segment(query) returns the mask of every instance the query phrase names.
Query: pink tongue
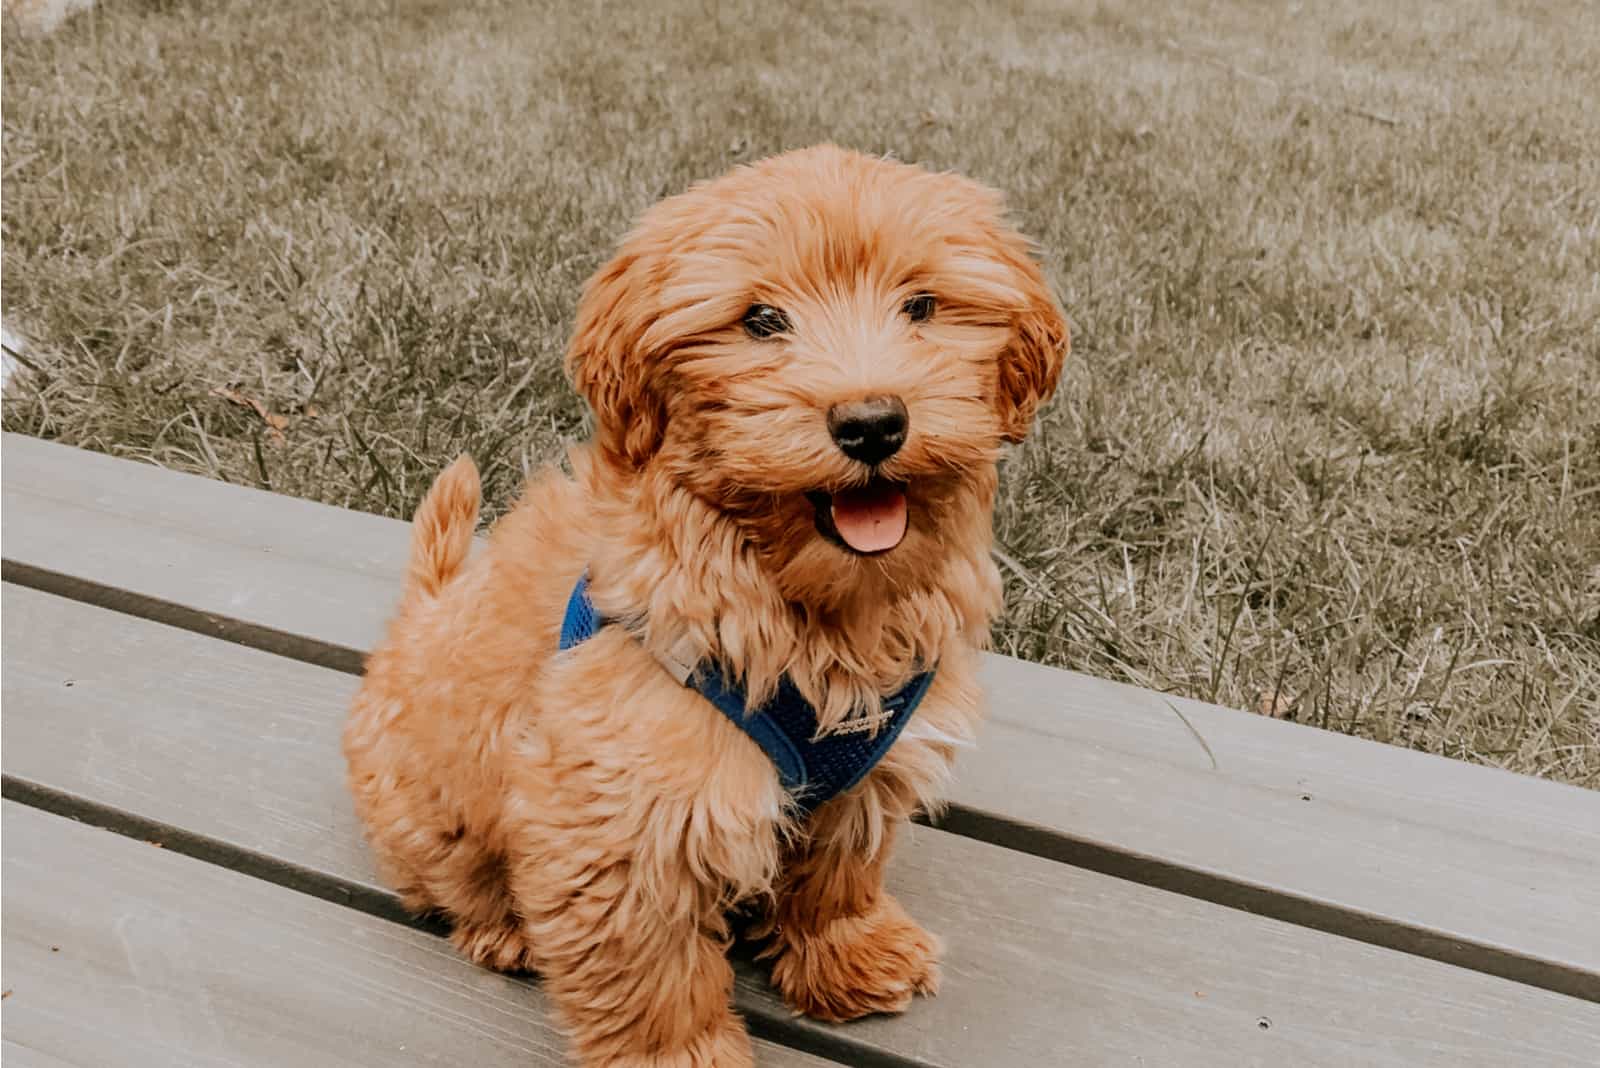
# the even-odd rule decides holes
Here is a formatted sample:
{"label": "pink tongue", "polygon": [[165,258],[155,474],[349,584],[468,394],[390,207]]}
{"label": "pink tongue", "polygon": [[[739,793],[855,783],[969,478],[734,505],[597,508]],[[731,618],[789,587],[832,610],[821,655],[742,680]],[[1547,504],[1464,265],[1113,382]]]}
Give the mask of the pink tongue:
{"label": "pink tongue", "polygon": [[888,485],[877,485],[857,490],[845,490],[834,494],[832,500],[832,516],[834,527],[844,542],[857,552],[877,552],[893,548],[903,539],[907,525],[906,497],[903,489]]}

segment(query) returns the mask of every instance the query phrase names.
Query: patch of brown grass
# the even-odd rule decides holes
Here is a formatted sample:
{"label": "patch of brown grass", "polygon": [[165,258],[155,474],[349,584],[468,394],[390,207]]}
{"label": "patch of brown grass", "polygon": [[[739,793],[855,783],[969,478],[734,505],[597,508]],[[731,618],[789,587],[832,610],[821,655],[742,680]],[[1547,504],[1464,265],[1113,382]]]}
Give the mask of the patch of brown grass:
{"label": "patch of brown grass", "polygon": [[1599,41],[1583,4],[1193,2],[1120,8],[1095,3],[594,5],[460,4],[338,5],[109,3],[43,40],[4,39],[4,310],[39,342],[9,390],[7,428],[358,508],[405,516],[442,463],[464,449],[477,456],[496,507],[584,425],[558,366],[578,287],[645,204],[734,162],[825,139],[975,175],[1007,190],[1020,221],[1041,243],[1076,332],[1075,364],[1039,435],[1009,459],[998,522],[1014,580],[997,643],[1003,651],[1371,737],[1588,785],[1600,784],[1600,287]]}

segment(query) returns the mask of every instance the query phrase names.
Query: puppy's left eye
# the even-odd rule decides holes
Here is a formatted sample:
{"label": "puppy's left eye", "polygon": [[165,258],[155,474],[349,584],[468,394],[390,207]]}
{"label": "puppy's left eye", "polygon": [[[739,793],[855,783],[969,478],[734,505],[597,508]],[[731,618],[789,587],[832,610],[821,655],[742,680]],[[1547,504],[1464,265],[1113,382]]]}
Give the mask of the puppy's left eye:
{"label": "puppy's left eye", "polygon": [[931,318],[935,310],[936,304],[935,298],[932,294],[922,293],[914,296],[905,301],[900,310],[913,322],[923,322]]}
{"label": "puppy's left eye", "polygon": [[753,304],[745,313],[742,320],[745,329],[750,336],[757,339],[764,339],[787,332],[792,328],[787,316],[782,310],[772,306],[761,304]]}

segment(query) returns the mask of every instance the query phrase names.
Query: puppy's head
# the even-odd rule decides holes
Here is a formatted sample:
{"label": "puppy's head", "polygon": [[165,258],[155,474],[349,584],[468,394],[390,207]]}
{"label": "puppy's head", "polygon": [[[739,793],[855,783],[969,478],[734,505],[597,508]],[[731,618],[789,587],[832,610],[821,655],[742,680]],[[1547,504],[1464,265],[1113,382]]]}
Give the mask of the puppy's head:
{"label": "puppy's head", "polygon": [[568,360],[570,374],[594,410],[601,455],[617,473],[652,471],[670,478],[727,516],[781,576],[790,598],[879,575],[897,588],[929,582],[937,556],[974,549],[972,537],[986,537],[999,446],[1025,436],[1037,408],[1054,389],[1068,345],[1067,328],[1025,240],[1004,221],[999,196],[969,180],[822,145],[746,167],[657,204],[586,287]]}

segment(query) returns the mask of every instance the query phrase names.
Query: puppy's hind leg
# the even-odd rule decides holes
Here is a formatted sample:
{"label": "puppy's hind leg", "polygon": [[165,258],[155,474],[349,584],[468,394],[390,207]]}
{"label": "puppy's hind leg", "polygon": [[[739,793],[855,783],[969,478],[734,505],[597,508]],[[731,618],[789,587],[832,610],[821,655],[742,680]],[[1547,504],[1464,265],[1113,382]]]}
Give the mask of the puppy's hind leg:
{"label": "puppy's hind leg", "polygon": [[450,812],[422,773],[393,774],[394,767],[403,765],[396,746],[385,746],[382,732],[367,729],[372,704],[359,696],[346,740],[350,788],[369,843],[385,881],[396,888],[406,909],[417,914],[442,912],[452,925],[451,940],[464,955],[480,965],[504,971],[525,970],[528,966],[522,925],[509,893],[505,858]]}
{"label": "puppy's hind leg", "polygon": [[516,909],[507,884],[507,867],[503,856],[485,851],[480,846],[470,846],[449,868],[454,897],[445,910],[452,921],[451,942],[462,955],[477,964],[498,971],[528,971],[533,967],[523,919]]}
{"label": "puppy's hind leg", "polygon": [[451,925],[450,941],[462,955],[478,965],[499,971],[531,970],[524,927],[508,889],[505,858],[445,818],[415,820],[416,809],[407,804],[403,818],[369,837],[386,878],[399,889],[404,904],[412,913],[441,913]]}

